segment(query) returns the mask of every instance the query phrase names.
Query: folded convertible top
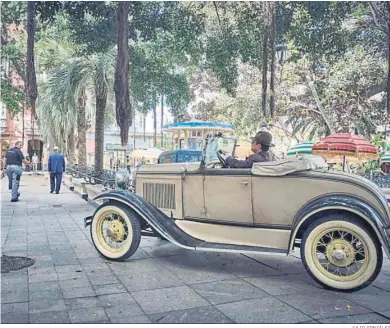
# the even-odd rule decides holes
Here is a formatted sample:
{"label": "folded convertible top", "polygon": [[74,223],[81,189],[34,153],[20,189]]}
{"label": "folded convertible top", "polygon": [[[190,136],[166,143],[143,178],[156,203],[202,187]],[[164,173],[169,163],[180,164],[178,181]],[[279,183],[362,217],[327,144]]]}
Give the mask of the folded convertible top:
{"label": "folded convertible top", "polygon": [[311,155],[296,157],[278,161],[268,162],[264,162],[254,163],[252,169],[252,174],[260,176],[282,176],[290,174],[297,172],[308,171],[312,171],[316,170],[325,171],[328,169],[328,166],[323,158],[319,156]]}

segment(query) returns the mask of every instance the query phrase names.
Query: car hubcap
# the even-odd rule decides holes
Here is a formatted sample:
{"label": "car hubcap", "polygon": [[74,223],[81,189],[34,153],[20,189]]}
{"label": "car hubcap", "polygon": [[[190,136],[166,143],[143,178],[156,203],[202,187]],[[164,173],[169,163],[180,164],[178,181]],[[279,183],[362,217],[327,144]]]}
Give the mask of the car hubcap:
{"label": "car hubcap", "polygon": [[315,242],[313,244],[313,256],[314,262],[319,271],[320,271],[329,278],[340,281],[349,281],[355,279],[361,275],[367,267],[369,258],[368,257],[367,245],[364,242],[357,234],[352,231],[346,230],[342,230],[328,229],[315,238]]}
{"label": "car hubcap", "polygon": [[106,212],[101,215],[98,219],[97,230],[97,235],[99,242],[107,251],[112,252],[119,252],[123,250],[130,240],[129,235],[129,227],[126,221],[119,213],[111,212]]}

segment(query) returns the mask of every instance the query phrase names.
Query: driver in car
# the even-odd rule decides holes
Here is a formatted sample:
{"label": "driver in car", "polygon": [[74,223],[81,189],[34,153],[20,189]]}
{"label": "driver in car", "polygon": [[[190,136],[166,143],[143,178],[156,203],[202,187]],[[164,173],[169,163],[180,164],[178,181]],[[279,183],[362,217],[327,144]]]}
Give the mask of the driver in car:
{"label": "driver in car", "polygon": [[[263,162],[276,161],[276,157],[268,148],[276,146],[272,142],[272,135],[265,131],[261,131],[256,134],[254,138],[252,138],[252,142],[251,149],[254,154],[250,155],[246,160],[239,160],[235,159],[231,156],[228,156],[225,160],[226,166],[232,168],[251,168],[255,162]],[[226,155],[226,151],[220,150],[222,154]]]}

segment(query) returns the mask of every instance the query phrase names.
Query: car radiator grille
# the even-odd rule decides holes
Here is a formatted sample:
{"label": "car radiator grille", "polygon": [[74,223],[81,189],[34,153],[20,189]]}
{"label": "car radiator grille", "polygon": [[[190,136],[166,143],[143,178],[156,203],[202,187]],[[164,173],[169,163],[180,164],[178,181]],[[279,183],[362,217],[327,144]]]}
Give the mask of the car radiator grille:
{"label": "car radiator grille", "polygon": [[169,209],[176,209],[175,192],[175,184],[157,183],[143,183],[143,198],[150,203],[158,208]]}

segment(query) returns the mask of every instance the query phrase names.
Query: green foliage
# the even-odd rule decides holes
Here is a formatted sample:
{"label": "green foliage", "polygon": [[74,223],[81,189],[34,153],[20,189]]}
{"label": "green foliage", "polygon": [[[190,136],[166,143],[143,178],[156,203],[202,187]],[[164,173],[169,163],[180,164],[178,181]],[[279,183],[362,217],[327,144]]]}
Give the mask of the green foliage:
{"label": "green foliage", "polygon": [[1,101],[3,102],[9,113],[12,117],[16,115],[21,112],[25,102],[25,96],[23,92],[19,88],[15,87],[10,83],[9,79],[3,78],[1,80]]}

